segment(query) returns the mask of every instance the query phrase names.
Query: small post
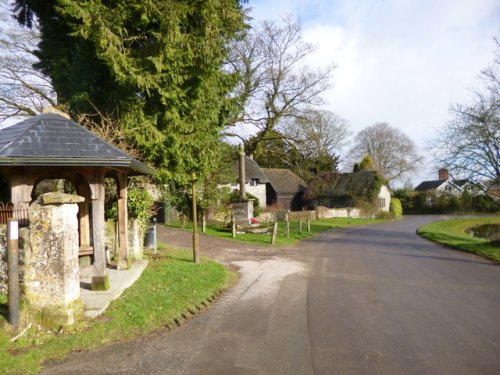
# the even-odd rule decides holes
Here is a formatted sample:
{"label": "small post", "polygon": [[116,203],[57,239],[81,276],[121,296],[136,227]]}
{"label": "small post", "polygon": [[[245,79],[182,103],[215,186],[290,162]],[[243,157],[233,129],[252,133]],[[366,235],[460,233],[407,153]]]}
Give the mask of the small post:
{"label": "small post", "polygon": [[202,233],[206,233],[206,216],[205,212],[203,212],[202,219]]}
{"label": "small post", "polygon": [[156,256],[157,252],[157,217],[153,218],[153,234],[154,248],[153,252]]}
{"label": "small post", "polygon": [[197,225],[197,208],[196,185],[196,177],[193,172],[192,181],[192,204],[193,226],[193,262],[196,263],[200,262],[199,238]]}
{"label": "small post", "polygon": [[311,233],[309,232],[311,232],[311,221],[309,218],[307,221],[307,232]]}
{"label": "small post", "polygon": [[7,245],[8,271],[8,297],[9,323],[16,328],[19,326],[19,259],[18,237],[18,220],[9,217],[7,228],[7,237],[8,241]]}
{"label": "small post", "polygon": [[286,238],[289,239],[290,233],[290,229],[289,216],[289,212],[288,210],[285,217],[286,225],[285,231],[286,235]]}
{"label": "small post", "polygon": [[274,244],[276,243],[276,239],[278,228],[278,222],[274,222],[272,234],[271,244],[275,245]]}
{"label": "small post", "polygon": [[298,227],[298,231],[300,235],[302,232],[302,220],[299,220]]}
{"label": "small post", "polygon": [[232,237],[233,239],[236,238],[236,225],[235,216],[233,213],[232,220]]}

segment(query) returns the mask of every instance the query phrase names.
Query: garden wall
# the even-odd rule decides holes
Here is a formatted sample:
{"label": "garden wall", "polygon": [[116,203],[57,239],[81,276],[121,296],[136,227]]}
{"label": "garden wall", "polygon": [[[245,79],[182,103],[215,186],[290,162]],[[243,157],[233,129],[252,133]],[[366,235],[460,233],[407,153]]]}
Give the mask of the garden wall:
{"label": "garden wall", "polygon": [[[329,208],[321,206],[314,210],[302,211],[289,211],[289,221],[310,220],[315,220],[339,217],[344,218],[363,218],[367,215],[363,215],[360,209],[354,208]],[[279,221],[285,221],[287,210],[276,210],[261,213],[257,219],[261,222],[270,221],[268,222]]]}

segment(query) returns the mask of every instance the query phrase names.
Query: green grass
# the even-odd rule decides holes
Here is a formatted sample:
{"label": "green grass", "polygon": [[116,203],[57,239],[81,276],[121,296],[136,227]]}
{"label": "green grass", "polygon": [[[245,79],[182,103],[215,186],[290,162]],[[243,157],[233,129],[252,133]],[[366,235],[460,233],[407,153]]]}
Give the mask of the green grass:
{"label": "green grass", "polygon": [[464,232],[469,228],[477,225],[486,224],[500,224],[500,216],[494,217],[472,218],[464,218],[433,222],[425,225],[418,229],[418,233],[424,237],[433,241],[458,249],[474,253],[500,263],[500,242],[490,242],[487,240],[473,237]]}
{"label": "green grass", "polygon": [[173,324],[190,310],[195,311],[204,303],[211,300],[216,293],[226,288],[236,281],[238,275],[215,262],[202,258],[200,264],[191,263],[193,253],[181,250],[163,250],[157,257],[153,258],[139,280],[118,299],[114,301],[102,316],[94,320],[86,320],[68,332],[56,333],[33,329],[15,343],[9,342],[12,333],[4,317],[0,317],[0,373],[26,374],[39,372],[44,361],[61,359],[71,352],[98,347],[109,343],[143,335],[153,330]]}
{"label": "green grass", "polygon": [[[302,232],[298,231],[299,221],[290,222],[290,235],[288,240],[285,235],[285,222],[279,222],[278,228],[278,232],[276,240],[276,245],[289,245],[314,236],[329,229],[336,229],[362,225],[380,223],[386,221],[379,219],[365,219],[343,218],[331,218],[311,221],[311,232],[307,232],[307,224],[304,220],[302,224]],[[252,243],[259,245],[271,245],[271,235],[272,227],[270,224],[269,229],[269,234],[238,233],[235,240],[241,242]],[[221,225],[213,224],[206,227],[206,235],[216,237],[233,240],[230,228],[222,230]],[[180,229],[182,226],[180,222],[169,223],[168,226]],[[185,225],[184,231],[192,231],[192,223],[190,222]]]}

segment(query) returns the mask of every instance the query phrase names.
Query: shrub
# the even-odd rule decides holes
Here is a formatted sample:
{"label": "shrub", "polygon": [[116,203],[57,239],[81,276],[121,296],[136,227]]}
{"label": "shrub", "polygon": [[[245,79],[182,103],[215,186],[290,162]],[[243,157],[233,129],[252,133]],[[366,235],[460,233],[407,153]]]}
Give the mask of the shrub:
{"label": "shrub", "polygon": [[389,211],[393,214],[395,218],[398,218],[402,216],[403,212],[403,210],[401,202],[398,198],[391,198],[390,203]]}
{"label": "shrub", "polygon": [[128,213],[128,218],[138,219],[141,221],[147,222],[153,213],[153,209],[154,201],[152,197],[149,192],[144,189],[138,188],[129,188],[128,191],[127,205]]}

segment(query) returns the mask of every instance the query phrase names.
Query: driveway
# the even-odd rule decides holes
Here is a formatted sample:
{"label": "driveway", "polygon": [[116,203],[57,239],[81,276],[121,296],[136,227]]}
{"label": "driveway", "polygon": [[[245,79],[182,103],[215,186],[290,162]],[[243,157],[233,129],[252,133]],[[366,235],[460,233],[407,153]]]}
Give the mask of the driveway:
{"label": "driveway", "polygon": [[[500,374],[500,267],[473,255],[446,249],[414,235],[417,227],[438,217],[412,217],[401,221],[337,231],[330,231],[286,249],[251,247],[217,239],[202,238],[202,253],[239,267],[242,275],[240,283],[226,294],[211,308],[172,331],[163,330],[133,341],[114,344],[102,349],[74,355],[64,362],[45,370],[47,374],[473,374]],[[160,239],[181,245],[189,235],[165,229],[160,235]]]}

